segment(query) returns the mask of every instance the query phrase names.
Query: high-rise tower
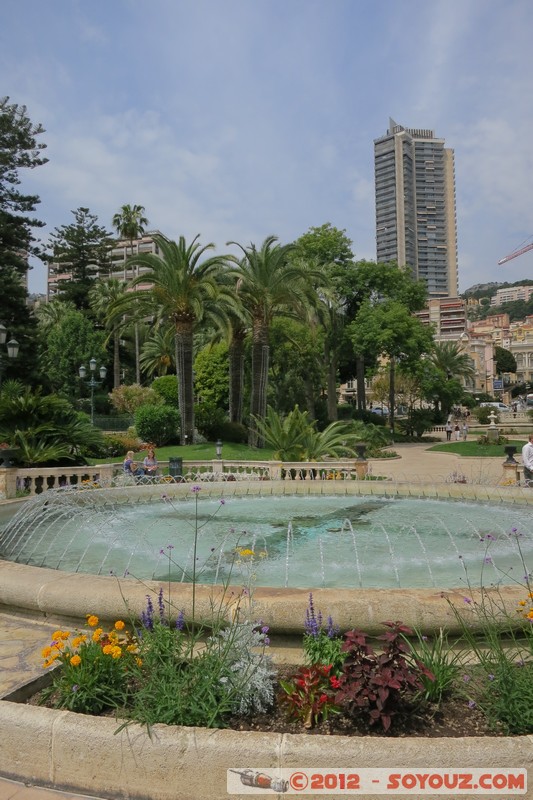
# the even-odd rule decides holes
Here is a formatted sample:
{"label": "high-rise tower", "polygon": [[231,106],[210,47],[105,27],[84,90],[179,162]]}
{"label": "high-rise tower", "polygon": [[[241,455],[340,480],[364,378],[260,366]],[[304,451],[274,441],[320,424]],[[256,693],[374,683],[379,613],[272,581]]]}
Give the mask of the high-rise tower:
{"label": "high-rise tower", "polygon": [[436,138],[431,130],[405,128],[390,118],[387,134],[374,141],[375,166],[376,225],[377,262],[397,261],[400,266],[408,265],[413,270],[413,277],[423,279],[427,283],[429,297],[455,297],[458,290],[454,158],[453,150],[445,147],[443,139]]}

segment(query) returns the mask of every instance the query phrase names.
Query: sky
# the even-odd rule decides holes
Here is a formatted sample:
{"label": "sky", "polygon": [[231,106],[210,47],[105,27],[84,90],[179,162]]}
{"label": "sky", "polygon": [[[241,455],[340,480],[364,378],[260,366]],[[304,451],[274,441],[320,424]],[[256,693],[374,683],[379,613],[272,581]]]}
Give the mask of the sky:
{"label": "sky", "polygon": [[[44,243],[56,227],[73,222],[72,210],[87,206],[111,232],[112,218],[124,203],[144,206],[150,230],[216,244],[216,253],[228,252],[227,241],[261,244],[272,233],[284,244],[327,222],[347,232],[356,258],[376,259],[373,141],[387,132],[389,116],[405,127],[432,129],[455,153],[460,292],[481,281],[518,281],[532,276],[533,250],[499,267],[496,262],[533,235],[533,81],[532,58],[533,1],[526,0],[246,0],[3,0],[0,18],[0,69],[3,91],[12,102],[25,105],[32,122],[43,124],[48,164],[21,174],[23,189],[40,195],[38,215],[47,225],[39,233]],[[45,292],[47,271],[35,261],[29,279],[30,292]]]}

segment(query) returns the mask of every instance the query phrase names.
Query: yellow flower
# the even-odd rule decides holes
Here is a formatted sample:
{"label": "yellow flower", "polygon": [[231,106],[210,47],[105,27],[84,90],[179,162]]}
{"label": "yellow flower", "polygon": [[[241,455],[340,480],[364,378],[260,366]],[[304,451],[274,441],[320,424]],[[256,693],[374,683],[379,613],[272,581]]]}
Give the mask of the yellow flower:
{"label": "yellow flower", "polygon": [[81,659],[79,655],[75,654],[77,655],[72,656],[70,660],[70,664],[75,667],[79,665],[81,663]]}
{"label": "yellow flower", "polygon": [[52,647],[57,650],[62,650],[64,647],[64,643],[61,639],[53,642]]}
{"label": "yellow flower", "polygon": [[112,630],[108,635],[109,641],[114,644],[118,643],[119,636],[118,638],[118,634],[116,631]]}
{"label": "yellow flower", "polygon": [[95,615],[88,615],[87,618],[87,624],[91,627],[96,627],[98,624],[99,620],[97,616]]}
{"label": "yellow flower", "polygon": [[64,640],[68,639],[70,635],[70,632],[68,631],[63,631],[61,634],[61,638]]}
{"label": "yellow flower", "polygon": [[527,613],[526,618],[533,619],[533,611],[530,610],[528,614]]}
{"label": "yellow flower", "polygon": [[246,548],[238,551],[239,555],[245,557],[255,556],[254,555],[254,551],[248,548]]}
{"label": "yellow flower", "polygon": [[122,649],[118,646],[114,646],[112,649],[112,656],[115,660],[116,659],[120,658],[122,654]]}
{"label": "yellow flower", "polygon": [[52,640],[58,640],[63,638],[63,631],[61,630],[56,630],[52,635]]}
{"label": "yellow flower", "polygon": [[140,667],[141,667],[143,663],[141,658],[137,657],[136,660],[137,665]]}
{"label": "yellow flower", "polygon": [[519,601],[519,606],[523,607],[524,606],[526,605],[526,601],[522,600],[524,601]]}
{"label": "yellow flower", "polygon": [[102,651],[105,655],[109,655],[113,653],[114,647],[114,646],[110,644],[106,644],[102,649]]}
{"label": "yellow flower", "polygon": [[127,646],[126,651],[132,653],[137,652],[137,645],[133,644],[131,644]]}
{"label": "yellow flower", "polygon": [[45,659],[49,658],[52,652],[52,648],[49,646],[42,648],[41,654],[44,659]]}
{"label": "yellow flower", "polygon": [[56,659],[56,656],[52,656],[43,664],[43,668],[45,668],[45,669],[53,665]]}
{"label": "yellow flower", "polygon": [[92,639],[94,642],[98,642],[103,632],[103,628],[97,628],[93,633],[92,635]]}
{"label": "yellow flower", "polygon": [[116,630],[123,630],[125,627],[125,623],[121,620],[117,620],[114,626]]}

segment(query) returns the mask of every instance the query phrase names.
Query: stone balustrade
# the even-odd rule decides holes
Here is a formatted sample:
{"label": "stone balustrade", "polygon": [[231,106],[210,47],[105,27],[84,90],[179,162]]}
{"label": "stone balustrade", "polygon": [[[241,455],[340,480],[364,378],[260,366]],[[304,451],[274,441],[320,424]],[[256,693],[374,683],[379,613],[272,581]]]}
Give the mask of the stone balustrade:
{"label": "stone balustrade", "polygon": [[368,461],[358,459],[331,460],[320,462],[293,462],[229,460],[183,461],[181,477],[168,475],[168,461],[159,462],[159,474],[154,477],[145,476],[138,479],[124,475],[121,463],[112,463],[89,466],[79,466],[46,468],[42,467],[26,468],[20,467],[0,468],[0,500],[36,495],[49,490],[76,486],[80,488],[100,488],[127,483],[133,486],[151,483],[221,481],[258,480],[262,481],[279,480],[307,481],[314,480],[343,480],[364,479],[368,472]]}

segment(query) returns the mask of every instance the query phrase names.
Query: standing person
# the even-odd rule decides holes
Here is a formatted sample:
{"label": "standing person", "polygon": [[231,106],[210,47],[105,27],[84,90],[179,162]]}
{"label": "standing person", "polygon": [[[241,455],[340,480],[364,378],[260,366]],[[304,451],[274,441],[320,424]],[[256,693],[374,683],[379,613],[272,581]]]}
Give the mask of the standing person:
{"label": "standing person", "polygon": [[461,430],[458,424],[456,424],[454,429],[456,442],[457,441],[460,441],[461,437]]}
{"label": "standing person", "polygon": [[463,424],[462,429],[462,435],[463,441],[467,441],[467,439],[469,428],[467,423],[466,420]]}
{"label": "standing person", "polygon": [[146,456],[143,462],[144,474],[148,476],[155,476],[157,472],[158,466],[158,462],[156,457],[154,447],[148,447]]}
{"label": "standing person", "polygon": [[452,427],[451,420],[449,417],[445,427],[447,441],[451,441]]}
{"label": "standing person", "polygon": [[529,434],[527,443],[522,447],[522,458],[524,469],[524,481],[526,486],[530,487],[533,480],[533,434]]}

